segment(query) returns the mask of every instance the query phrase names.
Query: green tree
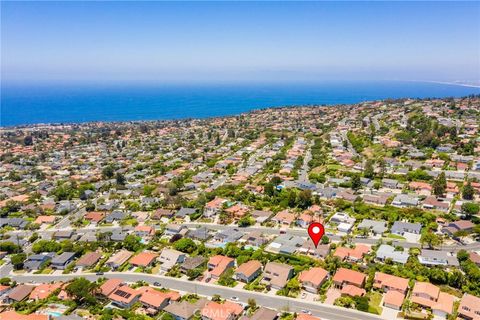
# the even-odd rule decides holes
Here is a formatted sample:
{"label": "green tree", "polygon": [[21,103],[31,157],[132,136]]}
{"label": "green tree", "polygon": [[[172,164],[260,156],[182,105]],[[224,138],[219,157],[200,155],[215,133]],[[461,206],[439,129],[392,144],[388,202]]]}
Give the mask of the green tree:
{"label": "green tree", "polygon": [[192,240],[188,238],[182,238],[174,243],[174,245],[173,245],[176,250],[186,253],[191,253],[195,250],[196,246],[195,242]]}
{"label": "green tree", "polygon": [[26,259],[26,254],[24,253],[18,253],[20,254],[16,254],[11,257],[11,262],[14,268],[14,269],[18,270],[22,268],[24,263]]}
{"label": "green tree", "polygon": [[89,305],[94,305],[98,302],[94,296],[94,293],[97,288],[96,284],[82,277],[78,278],[75,278],[65,289],[67,293],[73,297],[77,302],[91,304]]}
{"label": "green tree", "polygon": [[367,178],[371,179],[374,178],[374,172],[373,161],[371,160],[367,160],[364,170],[364,177]]}
{"label": "green tree", "polygon": [[469,219],[471,219],[471,217],[479,213],[480,209],[480,207],[478,204],[470,202],[466,202],[461,205],[462,213]]}
{"label": "green tree", "polygon": [[446,190],[447,185],[446,180],[445,174],[443,171],[434,181],[432,186],[434,195],[438,196],[439,197],[444,195]]}
{"label": "green tree", "polygon": [[462,194],[463,199],[468,200],[473,200],[474,195],[475,191],[473,187],[472,186],[470,181],[468,181],[467,185],[464,186]]}
{"label": "green tree", "polygon": [[113,166],[109,165],[102,169],[102,177],[105,179],[109,179],[113,178],[114,174],[114,170]]}
{"label": "green tree", "polygon": [[432,249],[439,245],[443,242],[441,238],[436,234],[431,231],[427,231],[423,233],[421,237],[420,242],[422,245],[426,244]]}
{"label": "green tree", "polygon": [[121,186],[124,186],[126,181],[125,177],[122,173],[118,172],[116,174],[116,183]]}
{"label": "green tree", "polygon": [[312,194],[311,190],[302,190],[298,195],[298,205],[300,208],[305,209],[312,205]]}
{"label": "green tree", "polygon": [[361,184],[360,176],[359,175],[355,175],[352,177],[351,184],[351,188],[356,191],[360,189],[362,185]]}

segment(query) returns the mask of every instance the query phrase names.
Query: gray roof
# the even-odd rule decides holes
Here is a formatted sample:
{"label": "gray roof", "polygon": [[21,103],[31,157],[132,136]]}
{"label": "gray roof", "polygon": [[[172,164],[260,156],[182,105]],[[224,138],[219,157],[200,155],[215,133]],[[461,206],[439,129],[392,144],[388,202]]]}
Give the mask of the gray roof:
{"label": "gray roof", "polygon": [[376,255],[376,257],[383,260],[389,258],[393,261],[399,263],[405,264],[408,260],[409,256],[408,252],[405,252],[405,250],[401,251],[395,251],[395,248],[389,245],[383,244],[378,248]]}
{"label": "gray roof", "polygon": [[387,230],[386,223],[385,221],[381,220],[378,221],[369,219],[365,219],[358,225],[358,229],[372,229],[373,232],[378,233],[382,233],[386,231]]}
{"label": "gray roof", "polygon": [[63,265],[74,258],[75,257],[75,253],[73,252],[63,252],[63,253],[59,255],[52,259],[51,263],[54,264],[58,264]]}
{"label": "gray roof", "polygon": [[401,232],[401,233],[405,232],[409,232],[409,230],[412,230],[416,232],[414,233],[420,233],[422,226],[420,223],[412,223],[399,221],[395,221],[391,229],[392,233],[397,232]]}
{"label": "gray roof", "polygon": [[194,214],[196,211],[196,209],[192,208],[188,208],[182,207],[181,209],[177,211],[176,216],[179,217],[184,217],[188,215]]}

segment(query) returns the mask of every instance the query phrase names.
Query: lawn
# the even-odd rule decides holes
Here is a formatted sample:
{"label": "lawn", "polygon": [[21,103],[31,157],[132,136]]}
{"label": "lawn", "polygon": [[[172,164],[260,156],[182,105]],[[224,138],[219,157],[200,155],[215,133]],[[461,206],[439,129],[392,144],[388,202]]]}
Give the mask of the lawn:
{"label": "lawn", "polygon": [[382,313],[382,309],[380,306],[380,305],[382,298],[382,294],[378,292],[371,292],[369,295],[369,312],[372,313],[380,315]]}
{"label": "lawn", "polygon": [[405,240],[407,239],[402,236],[394,234],[389,233],[386,237],[388,238],[402,240],[406,241]]}

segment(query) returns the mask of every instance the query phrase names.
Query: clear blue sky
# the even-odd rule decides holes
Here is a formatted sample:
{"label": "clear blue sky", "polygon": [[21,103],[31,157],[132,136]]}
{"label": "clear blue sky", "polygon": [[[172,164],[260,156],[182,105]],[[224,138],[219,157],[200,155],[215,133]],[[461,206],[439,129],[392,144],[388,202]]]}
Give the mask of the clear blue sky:
{"label": "clear blue sky", "polygon": [[177,81],[232,80],[395,79],[452,81],[457,80],[480,80],[480,2],[244,2],[1,2],[1,72],[4,81],[47,80],[144,80]]}

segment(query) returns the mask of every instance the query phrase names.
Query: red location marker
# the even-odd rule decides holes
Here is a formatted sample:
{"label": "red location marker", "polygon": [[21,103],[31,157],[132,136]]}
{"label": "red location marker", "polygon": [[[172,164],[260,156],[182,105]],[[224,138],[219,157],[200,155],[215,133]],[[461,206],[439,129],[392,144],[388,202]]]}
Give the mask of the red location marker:
{"label": "red location marker", "polygon": [[310,237],[314,243],[315,247],[317,248],[318,245],[325,232],[324,226],[320,223],[318,222],[314,222],[310,224],[308,228],[308,233]]}

